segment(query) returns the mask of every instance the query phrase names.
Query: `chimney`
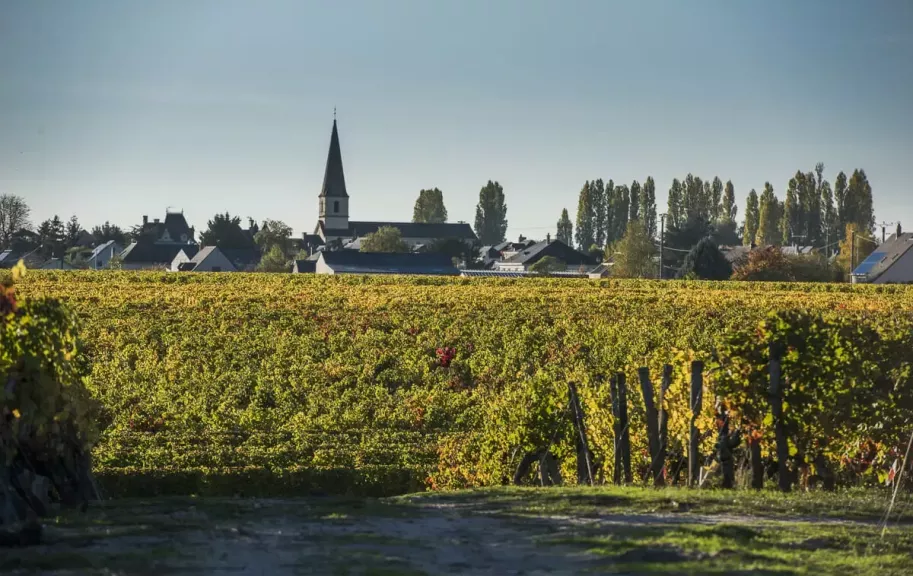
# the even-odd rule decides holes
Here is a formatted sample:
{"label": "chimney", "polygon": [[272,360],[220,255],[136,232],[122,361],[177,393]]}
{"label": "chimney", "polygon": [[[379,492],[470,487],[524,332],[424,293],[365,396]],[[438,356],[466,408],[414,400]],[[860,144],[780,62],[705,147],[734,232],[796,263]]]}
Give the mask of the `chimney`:
{"label": "chimney", "polygon": [[898,221],[896,231],[896,237],[899,239],[902,233],[902,228],[900,223]]}
{"label": "chimney", "polygon": [[159,224],[160,220],[159,218],[155,218],[154,220],[154,224]]}
{"label": "chimney", "polygon": [[144,226],[148,224],[148,217],[147,215],[143,215],[143,224]]}
{"label": "chimney", "polygon": [[547,236],[546,243],[550,245],[551,239],[550,233],[547,233]]}

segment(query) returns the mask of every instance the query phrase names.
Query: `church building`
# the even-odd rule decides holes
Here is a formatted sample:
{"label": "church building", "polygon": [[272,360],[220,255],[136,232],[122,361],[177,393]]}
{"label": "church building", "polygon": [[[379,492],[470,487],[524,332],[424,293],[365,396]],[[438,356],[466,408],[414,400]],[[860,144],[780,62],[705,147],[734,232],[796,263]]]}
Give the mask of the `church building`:
{"label": "church building", "polygon": [[349,218],[349,196],[345,181],[337,124],[334,118],[323,183],[319,196],[319,219],[314,233],[327,245],[335,243],[345,245],[369,234],[376,232],[380,227],[391,226],[399,229],[403,240],[411,247],[428,243],[440,239],[458,239],[468,243],[478,239],[468,223],[429,223],[356,221]]}

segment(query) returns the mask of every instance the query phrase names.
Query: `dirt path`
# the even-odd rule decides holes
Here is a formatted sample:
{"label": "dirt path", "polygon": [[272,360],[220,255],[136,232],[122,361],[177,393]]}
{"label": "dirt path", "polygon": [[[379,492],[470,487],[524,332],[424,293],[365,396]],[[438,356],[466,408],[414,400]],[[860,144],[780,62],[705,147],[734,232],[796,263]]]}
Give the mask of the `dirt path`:
{"label": "dirt path", "polygon": [[[496,575],[577,574],[586,572],[639,573],[636,567],[650,564],[653,574],[659,564],[684,574],[708,565],[726,573],[762,573],[783,575],[799,573],[781,557],[784,548],[814,555],[820,549],[832,557],[855,542],[846,538],[847,531],[874,531],[868,523],[836,520],[808,523],[795,519],[766,519],[734,515],[608,513],[589,517],[555,514],[535,516],[484,508],[485,502],[463,505],[424,498],[414,503],[393,503],[374,500],[307,499],[295,500],[226,499],[214,500],[174,499],[114,502],[46,527],[46,544],[35,548],[0,551],[0,572],[18,574],[250,574],[254,575],[337,574],[445,574]],[[825,535],[830,526],[842,539]],[[831,565],[820,565],[817,573],[827,573]],[[768,571],[767,566],[780,562],[778,569]]]}

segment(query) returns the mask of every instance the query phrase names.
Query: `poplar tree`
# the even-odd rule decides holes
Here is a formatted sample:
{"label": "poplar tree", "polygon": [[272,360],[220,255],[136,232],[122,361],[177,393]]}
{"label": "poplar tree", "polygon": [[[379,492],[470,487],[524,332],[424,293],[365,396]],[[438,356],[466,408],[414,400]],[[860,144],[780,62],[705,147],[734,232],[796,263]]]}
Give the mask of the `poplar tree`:
{"label": "poplar tree", "polygon": [[759,225],[760,214],[759,211],[759,202],[757,193],[753,188],[749,194],[746,203],[744,228],[743,231],[743,245],[750,246],[756,241]]}
{"label": "poplar tree", "polygon": [[575,238],[579,251],[588,251],[595,241],[594,232],[594,209],[592,199],[592,187],[590,182],[586,181],[579,194],[576,221]]}

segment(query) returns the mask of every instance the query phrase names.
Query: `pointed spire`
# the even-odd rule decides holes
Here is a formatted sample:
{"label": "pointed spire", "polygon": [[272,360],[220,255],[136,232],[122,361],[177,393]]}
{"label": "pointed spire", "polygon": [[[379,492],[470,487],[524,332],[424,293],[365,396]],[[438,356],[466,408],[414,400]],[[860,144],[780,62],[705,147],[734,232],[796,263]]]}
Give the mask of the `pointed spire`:
{"label": "pointed spire", "polygon": [[334,108],[334,118],[330,144],[327,160],[323,185],[319,197],[348,197],[345,181],[335,114]]}

